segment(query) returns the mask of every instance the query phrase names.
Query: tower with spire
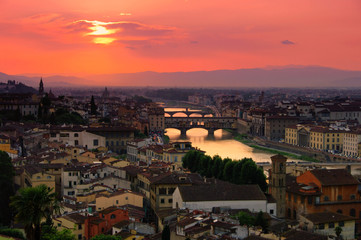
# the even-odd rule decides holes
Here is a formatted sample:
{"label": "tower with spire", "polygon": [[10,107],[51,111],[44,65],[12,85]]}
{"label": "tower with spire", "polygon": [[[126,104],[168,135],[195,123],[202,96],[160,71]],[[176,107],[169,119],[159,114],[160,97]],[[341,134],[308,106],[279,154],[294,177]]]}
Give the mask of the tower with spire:
{"label": "tower with spire", "polygon": [[43,96],[44,92],[44,88],[42,78],[42,76],[39,84],[39,95],[42,96]]}

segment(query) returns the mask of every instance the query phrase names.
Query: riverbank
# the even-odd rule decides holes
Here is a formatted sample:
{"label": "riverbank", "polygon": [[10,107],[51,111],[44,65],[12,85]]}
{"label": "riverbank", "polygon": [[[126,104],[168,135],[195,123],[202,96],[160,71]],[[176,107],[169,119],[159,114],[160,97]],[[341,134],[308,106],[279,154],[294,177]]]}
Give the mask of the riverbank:
{"label": "riverbank", "polygon": [[234,140],[238,141],[252,148],[269,153],[276,154],[280,154],[286,156],[290,158],[306,161],[313,162],[320,162],[317,159],[307,156],[293,153],[279,150],[274,148],[265,147],[258,144],[254,141],[249,138],[248,136],[249,135],[236,133],[230,130],[226,130],[234,135]]}

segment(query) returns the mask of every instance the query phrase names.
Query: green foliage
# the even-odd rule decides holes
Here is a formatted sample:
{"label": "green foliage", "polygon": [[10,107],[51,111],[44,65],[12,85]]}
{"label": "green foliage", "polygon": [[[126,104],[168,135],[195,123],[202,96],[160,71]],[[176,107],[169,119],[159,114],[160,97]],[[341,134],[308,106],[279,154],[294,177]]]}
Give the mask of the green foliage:
{"label": "green foliage", "polygon": [[16,229],[9,229],[5,228],[7,229],[0,229],[0,234],[3,235],[16,238],[20,239],[24,239],[25,240],[25,238],[23,234],[20,230]]}
{"label": "green foliage", "polygon": [[255,226],[260,226],[262,229],[263,233],[268,233],[268,230],[269,224],[267,220],[267,219],[264,218],[264,214],[261,210],[257,215],[254,223]]}
{"label": "green foliage", "polygon": [[335,229],[335,233],[337,237],[340,237],[342,232],[342,228],[339,226],[338,225]]}
{"label": "green foliage", "polygon": [[263,169],[258,167],[254,161],[250,158],[245,158],[240,161],[233,161],[229,158],[222,159],[220,156],[216,155],[212,158],[199,151],[193,150],[187,153],[183,158],[183,167],[191,170],[191,172],[197,172],[201,175],[207,177],[212,177],[226,181],[236,184],[257,184],[260,186],[261,190],[265,192],[267,190],[267,186],[266,177],[263,172]]}
{"label": "green foliage", "polygon": [[235,167],[235,165],[239,162],[235,161],[228,161],[225,165],[223,169],[223,175],[222,179],[226,181],[233,182],[232,179],[233,181],[233,170]]}
{"label": "green foliage", "polygon": [[239,224],[242,226],[246,225],[247,227],[254,226],[255,220],[255,218],[249,214],[245,212],[241,212],[243,211],[239,212],[236,216],[236,217],[239,221]]}
{"label": "green foliage", "polygon": [[15,220],[20,223],[24,225],[25,230],[27,239],[32,240],[36,240],[40,239],[41,231],[41,223],[43,219],[48,219],[55,213],[59,213],[60,209],[59,202],[57,201],[55,193],[52,193],[52,189],[48,189],[47,185],[38,185],[40,186],[24,188],[19,190],[19,195],[11,197],[11,206],[15,209],[16,213]]}
{"label": "green foliage", "polygon": [[135,95],[133,98],[133,100],[141,104],[149,103],[153,101],[152,100],[144,97],[143,96]]}
{"label": "green foliage", "polygon": [[41,236],[40,240],[75,240],[75,235],[68,229],[64,229],[60,231],[59,231],[54,227],[47,225],[43,225],[42,227]]}
{"label": "green foliage", "polygon": [[138,130],[135,130],[134,135],[135,138],[138,139],[143,139],[147,137],[147,136]]}
{"label": "green foliage", "polygon": [[98,235],[90,239],[91,240],[119,240],[123,239],[119,236],[108,235],[100,234],[102,235]]}
{"label": "green foliage", "polygon": [[170,229],[168,225],[166,225],[163,230],[162,233],[162,240],[170,240]]}
{"label": "green foliage", "polygon": [[85,124],[86,122],[81,116],[81,115],[75,112],[72,112],[70,113],[66,110],[61,108],[57,110],[56,111],[54,115],[54,120],[53,120],[55,124]]}
{"label": "green foliage", "polygon": [[0,207],[0,225],[9,226],[11,221],[12,216],[12,212],[10,206],[9,208],[10,201],[10,197],[14,195],[14,180],[13,182],[14,170],[11,161],[11,159],[6,152],[2,151],[0,151]]}

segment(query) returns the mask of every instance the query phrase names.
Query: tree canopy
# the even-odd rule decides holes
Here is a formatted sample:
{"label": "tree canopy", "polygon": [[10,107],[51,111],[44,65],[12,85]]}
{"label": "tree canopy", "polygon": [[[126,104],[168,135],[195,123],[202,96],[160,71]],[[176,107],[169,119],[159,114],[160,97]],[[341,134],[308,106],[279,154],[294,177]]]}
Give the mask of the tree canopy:
{"label": "tree canopy", "polygon": [[100,234],[102,235],[98,235],[90,239],[93,240],[119,240],[123,239],[119,236],[108,235]]}
{"label": "tree canopy", "polygon": [[20,223],[24,224],[27,239],[32,240],[39,240],[41,235],[41,222],[45,219],[49,219],[54,213],[58,213],[60,209],[58,199],[57,201],[55,193],[45,185],[38,185],[40,186],[24,188],[19,190],[19,195],[13,196],[11,199],[11,206],[16,210],[15,220]]}
{"label": "tree canopy", "polygon": [[258,167],[254,161],[250,158],[245,158],[240,161],[233,161],[229,158],[222,159],[219,155],[216,155],[212,158],[200,151],[192,150],[187,153],[182,159],[184,168],[188,168],[192,172],[196,172],[203,176],[208,177],[213,177],[222,180],[230,182],[236,184],[258,184],[264,193],[267,189],[266,177],[263,172],[263,169]]}
{"label": "tree canopy", "polygon": [[12,212],[10,206],[9,208],[10,201],[10,197],[14,195],[14,181],[13,183],[14,170],[12,164],[11,159],[7,153],[3,151],[0,151],[0,207],[0,225],[7,226],[9,226],[11,221],[12,216]]}

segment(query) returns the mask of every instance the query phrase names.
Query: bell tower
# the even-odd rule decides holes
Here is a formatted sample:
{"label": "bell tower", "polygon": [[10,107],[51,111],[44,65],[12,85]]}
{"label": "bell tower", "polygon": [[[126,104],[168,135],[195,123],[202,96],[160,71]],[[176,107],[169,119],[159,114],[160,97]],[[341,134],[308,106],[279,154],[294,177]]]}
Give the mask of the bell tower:
{"label": "bell tower", "polygon": [[277,203],[276,204],[277,207],[276,216],[280,218],[285,218],[286,214],[286,164],[287,158],[284,156],[279,154],[271,157],[272,165],[272,171],[270,177],[270,181],[269,185],[270,185],[271,194],[275,199]]}
{"label": "bell tower", "polygon": [[41,79],[39,85],[39,94],[41,97],[44,93],[44,88],[42,78]]}

